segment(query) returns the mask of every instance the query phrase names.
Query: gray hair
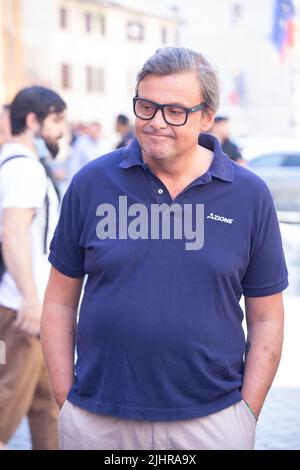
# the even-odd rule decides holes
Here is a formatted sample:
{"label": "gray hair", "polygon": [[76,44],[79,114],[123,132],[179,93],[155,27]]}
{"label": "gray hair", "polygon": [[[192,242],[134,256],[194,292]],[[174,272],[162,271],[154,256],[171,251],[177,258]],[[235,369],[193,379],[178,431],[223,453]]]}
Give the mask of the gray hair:
{"label": "gray hair", "polygon": [[138,88],[140,83],[146,76],[151,74],[156,75],[168,75],[182,72],[195,71],[197,74],[204,100],[207,106],[211,111],[216,112],[219,105],[219,86],[216,72],[212,66],[204,56],[200,53],[198,53],[191,49],[183,47],[165,47],[157,50],[144,64],[137,76],[136,94],[138,92]]}

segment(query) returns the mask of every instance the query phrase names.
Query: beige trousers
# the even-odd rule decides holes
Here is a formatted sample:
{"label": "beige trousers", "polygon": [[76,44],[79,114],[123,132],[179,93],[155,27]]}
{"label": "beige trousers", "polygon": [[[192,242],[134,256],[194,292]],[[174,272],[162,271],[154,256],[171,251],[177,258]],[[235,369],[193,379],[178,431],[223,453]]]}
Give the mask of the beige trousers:
{"label": "beige trousers", "polygon": [[24,416],[28,415],[33,450],[54,450],[58,449],[57,417],[59,409],[53,397],[47,372],[42,353],[40,341],[24,333],[13,326],[16,315],[16,311],[0,306],[0,339],[4,341],[6,346],[6,364],[0,364],[0,441],[6,443],[11,437]]}
{"label": "beige trousers", "polygon": [[195,419],[175,421],[151,421],[124,419],[91,413],[75,406],[67,400],[61,410],[59,417],[60,450],[180,450],[253,450],[255,441],[256,420],[245,403],[241,401],[229,407],[211,415]]}

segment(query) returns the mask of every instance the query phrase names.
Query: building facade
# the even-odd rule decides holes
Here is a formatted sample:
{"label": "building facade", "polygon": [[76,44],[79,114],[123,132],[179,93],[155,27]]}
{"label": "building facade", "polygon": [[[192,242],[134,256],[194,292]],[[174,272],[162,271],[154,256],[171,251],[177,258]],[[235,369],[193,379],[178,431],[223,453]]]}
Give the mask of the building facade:
{"label": "building facade", "polygon": [[16,91],[22,86],[24,77],[23,49],[21,19],[21,0],[1,0],[0,3],[0,103],[8,103],[14,95]]}
{"label": "building facade", "polygon": [[300,73],[296,73],[295,66],[299,69],[299,32],[300,4],[299,0],[293,0],[297,11],[294,20],[297,29],[294,46],[282,61],[271,39],[274,20],[275,0],[209,0],[186,0],[184,6],[186,18],[186,22],[181,35],[183,45],[199,49],[207,55],[216,66],[221,82],[221,102],[220,113],[229,115],[232,119],[231,125],[233,132],[236,136],[259,136],[296,135],[299,130],[295,124],[295,113],[299,113],[299,97],[298,100],[298,112],[295,103],[296,95],[300,93]]}
{"label": "building facade", "polygon": [[[181,19],[176,12],[162,7],[151,7],[150,2],[130,0],[110,1],[98,0],[25,0],[4,0],[4,3],[14,3],[13,12],[22,20],[15,24],[18,29],[18,36],[21,40],[23,61],[18,74],[19,80],[10,82],[13,68],[7,67],[1,78],[5,102],[21,86],[36,84],[52,87],[62,94],[68,105],[68,116],[71,121],[98,121],[102,123],[104,135],[111,136],[117,114],[122,113],[132,115],[132,101],[136,75],[146,58],[158,48],[168,44],[178,44],[179,38]],[[10,50],[5,43],[4,50]]]}

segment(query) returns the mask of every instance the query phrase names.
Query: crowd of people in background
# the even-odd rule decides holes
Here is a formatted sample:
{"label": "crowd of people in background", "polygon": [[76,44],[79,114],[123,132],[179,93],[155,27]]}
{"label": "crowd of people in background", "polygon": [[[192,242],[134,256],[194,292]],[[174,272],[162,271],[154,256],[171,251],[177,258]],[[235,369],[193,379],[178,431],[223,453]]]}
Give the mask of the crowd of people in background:
{"label": "crowd of people in background", "polygon": [[78,134],[73,137],[73,142],[71,146],[70,158],[68,160],[68,175],[70,179],[86,164],[90,161],[109,152],[111,149],[108,142],[102,137],[101,130],[101,124],[98,122],[92,122],[84,127],[84,131]]}

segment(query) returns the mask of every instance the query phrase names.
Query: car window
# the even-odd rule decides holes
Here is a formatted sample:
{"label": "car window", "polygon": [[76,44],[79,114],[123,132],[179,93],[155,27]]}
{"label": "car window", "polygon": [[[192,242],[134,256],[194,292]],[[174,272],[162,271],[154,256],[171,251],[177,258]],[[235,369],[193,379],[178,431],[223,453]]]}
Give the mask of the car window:
{"label": "car window", "polygon": [[285,156],[283,165],[286,167],[300,167],[300,153],[298,154],[289,154]]}
{"label": "car window", "polygon": [[251,167],[274,167],[283,166],[285,158],[285,154],[275,153],[268,153],[270,154],[265,154],[254,158],[248,161],[248,165]]}

